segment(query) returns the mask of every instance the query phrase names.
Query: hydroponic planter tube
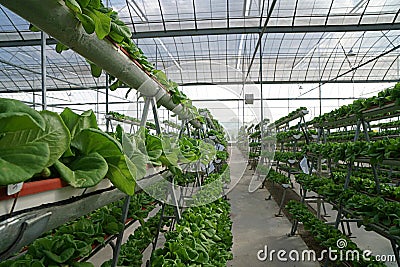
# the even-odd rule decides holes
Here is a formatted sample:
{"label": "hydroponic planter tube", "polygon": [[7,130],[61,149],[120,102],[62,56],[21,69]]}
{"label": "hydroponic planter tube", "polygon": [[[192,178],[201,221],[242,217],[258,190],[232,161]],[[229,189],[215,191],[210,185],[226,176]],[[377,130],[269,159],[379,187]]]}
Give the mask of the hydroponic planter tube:
{"label": "hydroponic planter tube", "polygon": [[269,125],[268,127],[275,127],[276,129],[284,127],[285,125],[294,120],[298,118],[303,117],[307,114],[308,114],[308,110],[306,109],[302,109],[293,114],[282,120],[282,118],[276,122]]}
{"label": "hydroponic planter tube", "polygon": [[[0,242],[0,261],[17,252],[24,246],[30,243],[44,233],[61,225],[87,214],[92,211],[113,202],[122,199],[126,194],[112,186],[108,179],[104,179],[97,186],[85,189],[68,186],[31,195],[24,196],[17,199],[17,204],[12,214],[9,214],[15,199],[9,199],[0,201],[0,236],[4,237],[5,242]],[[150,176],[165,171],[161,170],[156,171],[149,169],[146,176]],[[135,192],[141,192],[140,188],[136,186]]]}
{"label": "hydroponic planter tube", "polygon": [[[57,202],[92,192],[112,187],[112,185],[108,179],[103,179],[98,185],[88,188],[74,188],[68,185],[59,178],[55,178],[53,179],[47,179],[39,181],[24,183],[21,191],[17,194],[8,196],[5,192],[0,192],[0,216],[9,214],[12,209],[15,212],[42,205],[44,203],[50,203]],[[14,207],[14,201],[16,197],[17,199]]]}
{"label": "hydroponic planter tube", "polygon": [[33,0],[21,1],[23,0],[12,1],[0,0],[1,4],[30,22],[76,52],[94,63],[113,76],[116,77],[131,87],[139,91],[142,95],[150,97],[156,97],[156,101],[163,106],[177,114],[183,119],[189,119],[192,125],[199,129],[200,123],[196,120],[190,118],[190,112],[181,105],[174,104],[171,97],[165,89],[161,88],[159,84],[150,77],[117,46],[105,39],[101,40],[97,38],[96,34],[87,34],[73,14],[62,2],[51,0]]}
{"label": "hydroponic planter tube", "polygon": [[106,189],[99,192],[98,191],[79,197],[71,198],[58,203],[45,204],[40,207],[29,210],[21,214],[13,216],[5,220],[0,220],[0,234],[3,240],[0,244],[0,261],[17,252],[24,246],[32,242],[44,233],[67,222],[75,219],[92,211],[124,197],[125,194],[117,189]]}

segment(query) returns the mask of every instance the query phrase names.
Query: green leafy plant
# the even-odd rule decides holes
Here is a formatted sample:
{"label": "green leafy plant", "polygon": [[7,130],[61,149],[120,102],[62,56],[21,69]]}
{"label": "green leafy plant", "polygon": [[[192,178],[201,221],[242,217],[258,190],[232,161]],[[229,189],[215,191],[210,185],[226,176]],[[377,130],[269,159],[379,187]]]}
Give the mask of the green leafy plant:
{"label": "green leafy plant", "polygon": [[[332,226],[326,224],[322,221],[316,218],[307,208],[304,204],[291,200],[286,206],[286,208],[291,215],[298,221],[303,223],[305,229],[311,232],[316,241],[318,241],[323,247],[345,252],[349,250],[358,250],[362,255],[362,252],[353,241]],[[369,261],[361,257],[360,257],[359,261],[356,259],[350,261],[355,266],[385,266],[383,263],[376,261],[374,257],[371,257]],[[347,245],[344,249],[337,246],[337,240],[342,239],[347,240]],[[340,263],[340,259],[338,256],[338,260],[334,263]]]}
{"label": "green leafy plant", "polygon": [[187,266],[191,264],[218,266],[225,266],[227,261],[233,257],[230,251],[232,244],[232,238],[231,227],[232,223],[229,217],[229,204],[224,200],[220,199],[212,203],[198,207],[190,208],[183,213],[182,219],[177,226],[175,231],[166,234],[166,243],[164,248],[156,250],[152,256],[152,266],[162,266],[168,264],[175,266]]}
{"label": "green leafy plant", "polygon": [[291,112],[287,115],[277,120],[273,123],[274,126],[279,125],[283,122],[287,120],[291,120],[292,118],[296,116],[301,112],[302,114],[306,114],[308,112],[306,107],[300,107],[295,110]]}
{"label": "green leafy plant", "polygon": [[70,145],[71,137],[67,128],[59,115],[53,112],[47,111],[38,112],[30,108],[21,102],[16,100],[0,98],[0,133],[0,185],[7,185],[25,181],[31,178],[35,174],[52,165],[56,162]]}

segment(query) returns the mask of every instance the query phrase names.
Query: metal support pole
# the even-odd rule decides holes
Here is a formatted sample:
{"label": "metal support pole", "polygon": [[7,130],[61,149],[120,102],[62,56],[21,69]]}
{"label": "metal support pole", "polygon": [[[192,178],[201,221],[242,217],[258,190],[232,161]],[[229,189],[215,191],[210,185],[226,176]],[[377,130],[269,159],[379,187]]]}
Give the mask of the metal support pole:
{"label": "metal support pole", "polygon": [[392,250],[393,248],[395,258],[398,265],[400,265],[399,249],[399,247],[396,242],[395,240],[391,239],[390,240],[392,246]]}
{"label": "metal support pole", "polygon": [[42,110],[46,110],[47,108],[47,104],[46,93],[47,95],[46,82],[47,71],[46,66],[46,35],[42,30],[41,35],[41,79],[42,99]]}
{"label": "metal support pole", "polygon": [[157,134],[161,134],[161,131],[159,119],[158,115],[157,106],[154,98],[152,98],[154,97],[150,98],[150,101],[152,105],[153,115],[156,127],[156,130]]}
{"label": "metal support pole", "polygon": [[278,213],[274,215],[277,217],[282,217],[283,215],[282,216],[282,211],[284,204],[284,203],[286,196],[287,190],[289,187],[289,185],[285,184],[282,185],[284,191],[283,194],[280,204]]}
{"label": "metal support pole", "polygon": [[145,103],[144,106],[141,120],[140,125],[140,126],[145,127],[146,125],[148,113],[150,106],[150,99],[146,97]]}
{"label": "metal support pole", "polygon": [[[109,101],[109,80],[108,82],[109,76],[107,72],[106,74],[106,80],[105,84],[106,88],[106,115],[108,115],[109,111],[109,103],[108,105]],[[109,130],[109,126],[110,122],[107,118],[106,123],[106,129],[107,133]]]}
{"label": "metal support pole", "polygon": [[[261,117],[260,115],[261,120],[260,125],[261,134],[261,138],[265,137],[264,136],[263,131],[264,110],[263,105],[263,75],[262,70],[263,72],[262,63],[263,65],[262,50],[262,45],[260,45],[259,48],[259,56],[260,66],[259,70],[260,90],[261,108],[261,113],[260,111]],[[259,37],[261,40],[262,36],[262,35],[261,32]]]}
{"label": "metal support pole", "polygon": [[321,83],[319,83],[319,116],[323,115],[322,114],[322,96],[321,87]]}
{"label": "metal support pole", "polygon": [[[123,237],[125,229],[122,229],[119,233],[117,238],[117,242],[116,243],[115,248],[113,251],[113,256],[112,265],[110,266],[115,267],[117,264],[119,255]],[[125,225],[125,222],[127,218],[131,196],[127,196],[125,199],[125,200],[122,213],[122,221]]]}

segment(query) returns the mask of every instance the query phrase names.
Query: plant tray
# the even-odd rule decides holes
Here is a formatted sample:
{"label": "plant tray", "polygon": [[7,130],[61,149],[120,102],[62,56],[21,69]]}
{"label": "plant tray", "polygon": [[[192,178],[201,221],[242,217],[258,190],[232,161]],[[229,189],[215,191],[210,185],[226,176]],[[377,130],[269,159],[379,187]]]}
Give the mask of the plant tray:
{"label": "plant tray", "polygon": [[307,114],[308,114],[308,110],[300,110],[299,112],[288,118],[287,118],[281,122],[277,124],[274,124],[274,127],[277,128],[277,129],[282,127],[283,126],[284,126],[291,121],[292,121],[298,118],[302,117]]}
{"label": "plant tray", "polygon": [[[75,188],[68,185],[62,180],[58,178],[44,180],[24,183],[20,192],[12,195],[7,195],[7,187],[0,188],[0,216],[7,214],[12,210],[17,211],[42,205],[43,204],[51,203],[60,201],[84,194],[107,188],[112,186],[108,179],[104,179],[96,186],[88,188]],[[14,209],[13,208],[14,202],[16,202]]]}
{"label": "plant tray", "polygon": [[106,115],[105,118],[108,119],[117,121],[133,125],[140,126],[140,123],[135,121],[123,119],[116,118],[110,115]]}
{"label": "plant tray", "polygon": [[[400,106],[395,103],[396,102],[392,102],[380,107],[374,107],[366,110],[362,112],[364,118],[368,120],[376,120],[381,118],[382,117],[388,118],[398,116],[400,115]],[[387,115],[386,114],[390,112],[393,112],[393,114]]]}

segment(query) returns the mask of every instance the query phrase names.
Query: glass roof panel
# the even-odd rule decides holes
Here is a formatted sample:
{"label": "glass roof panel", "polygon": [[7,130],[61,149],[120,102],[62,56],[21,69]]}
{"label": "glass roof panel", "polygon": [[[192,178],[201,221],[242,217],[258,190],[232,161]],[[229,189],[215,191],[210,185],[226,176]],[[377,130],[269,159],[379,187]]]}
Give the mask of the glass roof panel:
{"label": "glass roof panel", "polygon": [[[400,22],[398,0],[278,0],[267,25],[275,32],[266,31],[261,42],[263,50],[263,81],[272,82],[305,82],[331,81],[337,79],[341,81],[387,79],[394,80],[399,79],[398,46],[400,46],[400,30],[389,30],[337,32],[327,32],[321,31],[325,25],[339,27],[343,25],[357,27],[368,24]],[[254,52],[260,31],[267,17],[270,1],[241,0],[237,1],[197,0],[192,1],[172,0],[147,1],[143,0],[109,0],[109,5],[119,12],[120,18],[137,33],[147,33],[154,34],[154,38],[143,38],[135,39],[151,62],[159,69],[165,69],[169,77],[179,83],[226,83],[243,82],[254,53],[255,58],[249,73],[254,81],[259,81],[259,70],[260,62],[258,51]],[[29,23],[14,14],[4,7],[0,5],[0,85],[7,90],[30,90],[40,88],[40,46],[18,46],[20,41],[29,40],[40,41],[40,33],[33,33],[28,30]],[[59,55],[54,50],[54,46],[47,46],[48,88],[60,88],[99,87],[104,86],[104,77],[94,79],[87,64],[83,58],[72,51],[66,51]],[[302,26],[306,30],[296,33],[290,31],[292,26],[297,27]],[[235,69],[240,70],[241,75],[233,74]],[[308,26],[313,26],[316,30],[307,31]],[[237,26],[244,32],[236,32]]]}

